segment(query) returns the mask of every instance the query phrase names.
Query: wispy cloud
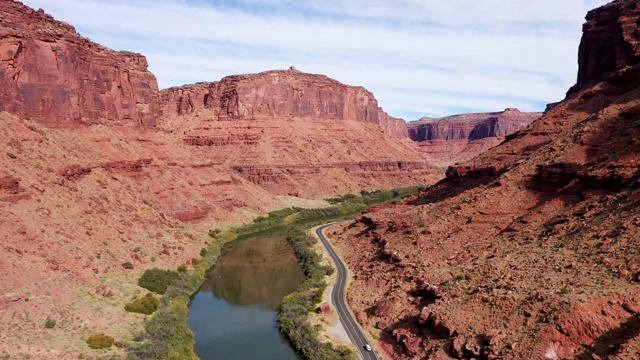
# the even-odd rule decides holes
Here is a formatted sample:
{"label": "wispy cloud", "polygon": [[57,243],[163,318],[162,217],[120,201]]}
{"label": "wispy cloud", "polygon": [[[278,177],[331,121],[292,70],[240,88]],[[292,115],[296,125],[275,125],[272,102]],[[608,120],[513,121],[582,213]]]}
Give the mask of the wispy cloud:
{"label": "wispy cloud", "polygon": [[29,6],[43,9],[58,19],[74,25],[82,35],[111,48],[139,52],[147,56],[151,70],[156,74],[161,88],[202,81],[215,81],[227,75],[287,68],[294,64],[301,71],[324,74],[348,84],[365,86],[375,94],[381,106],[392,115],[412,120],[421,116],[439,116],[468,111],[496,111],[510,106],[531,111],[544,109],[544,104],[562,99],[566,90],[575,82],[577,67],[577,50],[584,16],[589,9],[605,4],[607,0],[539,0],[528,2],[508,0],[394,0],[162,0],[133,2],[121,0],[22,0]]}

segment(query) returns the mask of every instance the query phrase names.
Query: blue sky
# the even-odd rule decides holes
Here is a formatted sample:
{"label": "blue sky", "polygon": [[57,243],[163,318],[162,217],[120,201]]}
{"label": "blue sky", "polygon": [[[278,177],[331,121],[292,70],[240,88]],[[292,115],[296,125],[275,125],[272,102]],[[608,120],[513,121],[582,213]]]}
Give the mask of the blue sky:
{"label": "blue sky", "polygon": [[606,4],[606,0],[346,0],[137,0],[22,0],[28,7],[42,8],[57,19],[70,23],[82,35],[110,48],[138,52],[148,57],[149,68],[157,76],[160,89],[201,81],[216,81],[227,75],[252,73],[295,66],[300,71],[324,74],[346,84],[363,86],[374,93],[381,107],[391,115],[411,120],[426,116],[436,117],[465,112],[495,111],[514,106],[524,111],[542,111],[547,103],[561,100],[569,87],[575,83],[577,68],[577,51],[585,15],[588,10]]}

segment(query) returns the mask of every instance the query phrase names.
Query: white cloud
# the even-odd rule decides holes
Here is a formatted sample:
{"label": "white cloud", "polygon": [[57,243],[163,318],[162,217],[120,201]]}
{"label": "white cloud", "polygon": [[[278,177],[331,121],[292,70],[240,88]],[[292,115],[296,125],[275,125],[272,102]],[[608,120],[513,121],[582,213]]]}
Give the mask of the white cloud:
{"label": "white cloud", "polygon": [[200,81],[213,81],[232,74],[262,71],[294,65],[301,71],[324,74],[348,84],[364,86],[375,94],[382,107],[392,115],[412,119],[421,116],[442,116],[461,111],[494,111],[509,107],[519,107],[523,110],[542,110],[545,103],[560,100],[575,81],[577,68],[577,50],[584,18],[588,9],[604,4],[607,0],[541,0],[526,2],[510,0],[394,0],[240,0],[164,0],[131,2],[120,0],[22,0],[29,6],[43,9],[58,19],[74,25],[81,34],[112,49],[138,51],[146,56],[162,88]]}

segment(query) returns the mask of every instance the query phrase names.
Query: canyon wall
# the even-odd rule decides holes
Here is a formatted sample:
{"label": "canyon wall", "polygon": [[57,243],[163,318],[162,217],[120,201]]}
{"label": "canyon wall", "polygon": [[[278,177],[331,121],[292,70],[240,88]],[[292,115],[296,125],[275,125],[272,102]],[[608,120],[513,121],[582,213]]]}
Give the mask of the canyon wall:
{"label": "canyon wall", "polygon": [[583,26],[583,35],[579,46],[578,61],[579,67],[577,79],[577,86],[590,81],[599,80],[609,73],[625,68],[626,66],[638,64],[640,53],[638,46],[640,39],[638,32],[638,20],[640,16],[640,7],[636,1],[616,1],[606,5],[589,11],[586,16],[586,22]]}
{"label": "canyon wall", "polygon": [[469,141],[474,141],[489,137],[504,137],[513,133],[527,126],[543,114],[540,112],[521,112],[517,109],[513,108],[509,108],[502,112],[482,113],[473,113],[454,115],[441,118],[423,118],[419,120],[408,123],[409,137],[414,141],[460,140]]}
{"label": "canyon wall", "polygon": [[106,120],[148,126],[155,125],[159,111],[157,82],[155,76],[147,70],[147,62],[144,56],[129,52],[115,52],[78,35],[72,26],[54,19],[41,10],[35,11],[15,1],[1,1],[0,6],[0,93],[0,109],[53,126],[58,126],[78,122],[91,122]]}
{"label": "canyon wall", "polygon": [[189,85],[162,90],[163,115],[189,114],[201,108],[207,108],[215,111],[215,116],[221,119],[248,119],[259,116],[284,117],[312,117],[330,119],[365,121],[379,126],[388,134],[397,137],[407,137],[406,123],[401,119],[391,117],[379,107],[374,95],[362,87],[346,85],[325,76],[300,72],[293,67],[288,70],[276,70],[253,74],[228,76],[217,82]]}
{"label": "canyon wall", "polygon": [[514,108],[508,108],[501,112],[481,113],[473,113],[454,115],[441,118],[424,118],[407,123],[409,137],[416,142],[421,152],[433,163],[443,166],[467,160],[502,142],[506,137],[527,126],[543,115],[541,112],[522,112]]}

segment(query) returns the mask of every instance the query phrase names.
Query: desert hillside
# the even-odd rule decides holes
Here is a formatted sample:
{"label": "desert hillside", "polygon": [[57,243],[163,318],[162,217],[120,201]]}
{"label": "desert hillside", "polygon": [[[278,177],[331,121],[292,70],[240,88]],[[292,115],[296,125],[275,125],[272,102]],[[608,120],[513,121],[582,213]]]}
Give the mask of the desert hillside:
{"label": "desert hillside", "polygon": [[588,12],[580,46],[578,82],[563,101],[555,105],[529,127],[507,137],[507,141],[460,166],[450,167],[444,180],[401,205],[372,209],[349,224],[334,227],[337,243],[354,275],[347,301],[389,359],[433,358],[528,359],[636,359],[640,357],[640,256],[638,244],[640,237],[640,69],[637,52],[639,1],[620,0]]}

